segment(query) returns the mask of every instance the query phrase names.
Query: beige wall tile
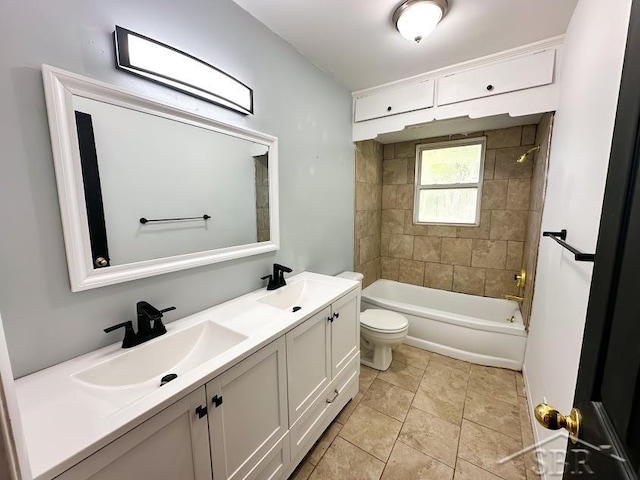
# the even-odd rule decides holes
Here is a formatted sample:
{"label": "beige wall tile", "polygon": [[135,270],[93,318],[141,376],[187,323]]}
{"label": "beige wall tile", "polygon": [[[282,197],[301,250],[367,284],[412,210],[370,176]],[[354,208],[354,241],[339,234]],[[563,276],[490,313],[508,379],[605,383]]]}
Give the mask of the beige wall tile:
{"label": "beige wall tile", "polygon": [[530,201],[531,189],[531,179],[508,179],[508,187],[506,208],[510,210],[528,210]]}
{"label": "beige wall tile", "polygon": [[472,253],[472,266],[484,268],[505,268],[507,255],[507,241],[477,240],[473,240]]}
{"label": "beige wall tile", "polygon": [[402,282],[422,286],[424,277],[424,269],[425,265],[424,262],[410,260],[400,259],[399,264],[399,281]]}
{"label": "beige wall tile", "polygon": [[530,157],[523,163],[518,163],[517,159],[531,147],[515,147],[511,148],[505,148],[496,150],[495,172],[494,179],[515,178],[531,178],[532,174],[532,167],[533,163]]}
{"label": "beige wall tile", "polygon": [[381,278],[381,261],[379,255],[377,257],[370,261],[365,265],[365,276],[369,279],[369,283],[364,286],[367,286]]}
{"label": "beige wall tile", "polygon": [[378,234],[380,227],[379,211],[375,210],[363,210],[356,212],[355,218],[355,230],[356,240],[366,236]]}
{"label": "beige wall tile", "polygon": [[448,264],[469,266],[471,263],[472,241],[471,239],[456,238],[443,238],[441,248],[442,251],[441,256],[441,263]]}
{"label": "beige wall tile", "polygon": [[412,235],[424,236],[429,235],[429,226],[423,225],[417,225],[413,223],[413,209],[409,210],[405,210],[404,231],[405,234]]}
{"label": "beige wall tile", "polygon": [[399,275],[399,259],[395,258],[386,257],[382,256],[381,259],[381,278],[398,281]]}
{"label": "beige wall tile", "polygon": [[523,264],[523,254],[524,242],[510,241],[509,240],[507,248],[507,258],[505,267],[507,270],[518,271],[522,268]]}
{"label": "beige wall tile", "polygon": [[507,240],[524,241],[526,236],[526,232],[528,216],[528,211],[502,210],[493,210],[491,216],[490,240]]}
{"label": "beige wall tile", "polygon": [[415,157],[411,159],[408,159],[407,166],[407,183],[412,184],[410,185],[415,185],[415,184],[416,162]]}
{"label": "beige wall tile", "polygon": [[509,180],[486,180],[483,184],[481,206],[481,208],[486,210],[501,209],[505,209],[507,205],[507,197],[509,182]]}
{"label": "beige wall tile", "polygon": [[504,295],[518,295],[519,289],[516,285],[514,277],[518,272],[512,271],[488,269],[487,268],[485,278],[485,291],[483,295],[496,298],[504,298]]}
{"label": "beige wall tile", "polygon": [[416,236],[414,240],[414,252],[413,259],[415,260],[431,262],[440,262],[441,254],[441,239],[438,237],[426,237]]}
{"label": "beige wall tile", "polygon": [[385,160],[383,163],[383,185],[398,184],[407,184],[407,165],[408,159],[403,159]]}
{"label": "beige wall tile", "polygon": [[430,263],[425,263],[425,272],[423,285],[426,287],[450,291],[453,287],[453,265],[449,265],[429,262]]}
{"label": "beige wall tile", "polygon": [[383,156],[384,160],[390,160],[394,158],[394,144],[385,144],[383,150]]}
{"label": "beige wall tile", "polygon": [[383,233],[381,235],[380,251],[380,255],[383,256],[388,256],[389,254],[389,246],[390,238],[391,234]]}
{"label": "beige wall tile", "polygon": [[457,237],[457,229],[455,226],[427,225],[428,236],[441,237],[446,237],[453,238]]}
{"label": "beige wall tile", "polygon": [[404,184],[402,185],[384,185],[382,188],[382,209],[412,209],[414,200],[414,185]]}
{"label": "beige wall tile", "polygon": [[534,124],[532,125],[527,125],[522,127],[522,136],[521,145],[525,146],[528,145],[533,145],[535,141],[536,135],[536,125]]}
{"label": "beige wall tile", "polygon": [[487,139],[486,149],[493,149],[509,147],[516,147],[521,145],[522,131],[522,127],[514,127],[510,128],[489,131],[485,132]]}
{"label": "beige wall tile", "polygon": [[453,291],[475,295],[484,295],[485,285],[485,269],[461,266],[454,266]]}
{"label": "beige wall tile", "polygon": [[494,179],[495,166],[496,150],[492,149],[493,150],[486,150],[485,153],[484,176],[484,180],[490,180]]}
{"label": "beige wall tile", "polygon": [[490,235],[491,214],[491,210],[482,210],[480,217],[480,225],[476,227],[466,227],[468,226],[457,227],[457,237],[475,239],[473,238],[485,239],[489,239]]}
{"label": "beige wall tile", "polygon": [[397,185],[382,185],[382,190],[381,209],[390,209],[395,208],[397,196]]}
{"label": "beige wall tile", "polygon": [[412,142],[406,142],[398,143],[394,144],[394,158],[398,159],[405,158],[409,158],[414,159],[416,155],[416,142],[410,141]]}
{"label": "beige wall tile", "polygon": [[360,182],[356,182],[356,211],[369,210],[376,210],[375,187],[376,186],[365,183]]}
{"label": "beige wall tile", "polygon": [[377,235],[371,235],[360,239],[360,264],[364,264],[380,256],[380,237]]}
{"label": "beige wall tile", "polygon": [[406,235],[393,234],[390,236],[389,249],[389,254],[391,257],[407,259],[412,259],[413,257],[414,237]]}
{"label": "beige wall tile", "polygon": [[401,234],[404,233],[404,226],[405,214],[404,210],[390,209],[382,210],[381,217],[381,233],[397,233]]}

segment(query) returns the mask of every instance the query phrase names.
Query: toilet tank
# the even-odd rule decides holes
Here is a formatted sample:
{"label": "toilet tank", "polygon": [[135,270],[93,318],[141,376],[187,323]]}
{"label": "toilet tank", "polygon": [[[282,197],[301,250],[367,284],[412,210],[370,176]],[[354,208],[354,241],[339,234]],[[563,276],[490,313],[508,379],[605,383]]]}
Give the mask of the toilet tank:
{"label": "toilet tank", "polygon": [[362,287],[362,282],[364,277],[363,274],[357,272],[345,271],[335,276],[337,277],[355,281],[359,282]]}

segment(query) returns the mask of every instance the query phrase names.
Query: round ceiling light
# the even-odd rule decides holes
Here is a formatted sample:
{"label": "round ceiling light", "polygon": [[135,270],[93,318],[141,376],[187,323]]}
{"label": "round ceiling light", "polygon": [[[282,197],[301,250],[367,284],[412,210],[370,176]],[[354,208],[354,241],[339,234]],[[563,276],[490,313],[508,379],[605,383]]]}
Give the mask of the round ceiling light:
{"label": "round ceiling light", "polygon": [[400,34],[405,38],[419,43],[425,37],[431,34],[448,10],[448,4],[447,0],[406,0],[396,9],[393,15],[393,22]]}

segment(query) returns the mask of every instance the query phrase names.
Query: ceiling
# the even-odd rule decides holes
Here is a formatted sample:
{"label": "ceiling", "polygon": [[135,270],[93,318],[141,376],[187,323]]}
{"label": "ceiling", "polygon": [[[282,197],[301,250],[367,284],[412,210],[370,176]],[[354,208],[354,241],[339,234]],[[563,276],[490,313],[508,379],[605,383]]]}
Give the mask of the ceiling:
{"label": "ceiling", "polygon": [[578,0],[449,0],[450,8],[448,13],[433,33],[419,44],[405,40],[397,32],[391,22],[392,14],[400,0],[233,0],[239,5],[291,44],[305,56],[351,91],[355,91],[393,81],[523,45],[564,33]]}

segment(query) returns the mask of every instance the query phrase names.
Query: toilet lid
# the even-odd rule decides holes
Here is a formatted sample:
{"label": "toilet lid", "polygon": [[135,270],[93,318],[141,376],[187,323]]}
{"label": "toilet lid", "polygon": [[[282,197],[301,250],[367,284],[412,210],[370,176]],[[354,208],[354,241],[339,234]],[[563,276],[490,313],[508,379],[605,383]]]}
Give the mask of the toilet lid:
{"label": "toilet lid", "polygon": [[368,309],[361,313],[360,318],[361,325],[372,330],[394,332],[404,330],[408,325],[408,320],[401,314],[391,311],[379,309]]}

